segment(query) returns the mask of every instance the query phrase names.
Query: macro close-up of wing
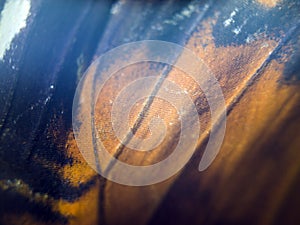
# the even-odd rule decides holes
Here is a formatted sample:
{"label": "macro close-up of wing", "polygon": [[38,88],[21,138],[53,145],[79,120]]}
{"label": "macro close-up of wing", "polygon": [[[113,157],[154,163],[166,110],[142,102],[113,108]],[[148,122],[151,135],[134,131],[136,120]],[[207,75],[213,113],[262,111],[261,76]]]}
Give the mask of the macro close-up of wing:
{"label": "macro close-up of wing", "polygon": [[[298,225],[300,221],[300,2],[296,0],[232,0],[224,1],[206,0],[202,1],[148,0],[144,1],[122,0],[118,1],[76,0],[0,0],[0,224],[7,225],[120,225],[187,225]],[[165,167],[157,167],[172,155],[185,139],[179,152],[183,155],[175,158]],[[103,148],[112,157],[107,159],[101,153]],[[144,173],[153,164],[159,169]],[[127,99],[125,93],[130,87],[133,91]],[[120,121],[110,119],[120,114]],[[186,103],[180,94],[188,96]],[[134,165],[127,170],[125,165]],[[130,106],[132,98],[137,100]],[[210,146],[217,148],[210,152]],[[117,132],[124,128],[122,135]]]}

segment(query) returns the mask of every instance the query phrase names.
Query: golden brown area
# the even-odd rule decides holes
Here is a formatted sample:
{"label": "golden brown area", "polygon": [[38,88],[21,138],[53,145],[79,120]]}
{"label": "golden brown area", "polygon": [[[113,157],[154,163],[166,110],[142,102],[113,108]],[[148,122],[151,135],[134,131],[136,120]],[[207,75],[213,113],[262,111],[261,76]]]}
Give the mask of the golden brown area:
{"label": "golden brown area", "polygon": [[[61,199],[56,200],[47,194],[44,194],[32,191],[30,186],[21,180],[15,179],[13,180],[0,180],[0,189],[7,192],[7,190],[14,191],[22,196],[29,199],[34,202],[46,206],[50,206],[53,211],[62,215],[63,216],[68,218],[70,224],[76,224],[85,225],[96,224],[98,220],[98,203],[99,183],[98,181],[84,194],[73,202]],[[95,177],[96,173],[86,162],[83,158],[77,146],[73,133],[70,132],[65,148],[69,157],[73,157],[73,161],[72,165],[67,165],[61,168],[57,165],[38,159],[35,159],[37,163],[41,163],[50,169],[57,171],[61,174],[63,181],[74,187],[79,187],[80,184],[84,184]],[[30,213],[20,214],[21,215],[10,214],[6,214],[4,218],[0,218],[0,222],[5,220],[5,224],[23,224],[27,225],[44,224],[58,224],[56,223],[44,223],[35,219]]]}
{"label": "golden brown area", "polygon": [[[75,224],[85,225],[96,224],[98,220],[98,208],[99,180],[91,188],[78,199],[73,202],[69,202],[65,200],[60,200],[56,201],[53,205],[54,210],[67,217],[70,225],[77,225]],[[84,159],[78,148],[73,132],[70,132],[66,144],[65,148],[67,152],[68,157],[72,158],[74,162],[70,165],[67,165],[61,168],[60,172],[64,181],[67,182],[74,187],[79,187],[80,184],[84,184],[94,178],[97,174],[87,163]]]}
{"label": "golden brown area", "polygon": [[[253,219],[260,224],[271,224],[274,217],[295,178],[295,174],[299,171],[299,160],[294,160],[296,156],[296,151],[299,147],[299,140],[288,141],[288,134],[280,135],[280,130],[293,114],[293,110],[299,101],[297,91],[298,87],[283,86],[278,84],[283,68],[279,63],[273,62],[252,86],[253,76],[277,45],[276,41],[262,38],[248,44],[239,46],[215,47],[210,28],[214,25],[215,20],[208,20],[203,25],[204,29],[194,34],[186,45],[207,63],[221,84],[227,105],[232,110],[228,118],[226,136],[219,155],[211,167],[203,173],[188,168],[175,184],[176,176],[165,182],[147,187],[126,187],[107,181],[105,193],[105,214],[108,224],[117,224],[121,221],[131,221],[133,218],[143,224],[151,217],[163,199],[166,193],[170,191],[177,204],[178,213],[174,215],[173,224],[180,224],[198,221],[207,224],[213,224],[220,218],[224,217],[231,221],[238,221],[251,215]],[[274,147],[268,145],[274,136],[278,135],[280,146],[286,146],[280,150],[286,155],[279,164],[288,166],[287,175],[281,174],[282,179],[273,176],[276,168],[277,159],[270,159],[266,151],[271,151]],[[198,87],[178,71],[172,70],[167,78],[184,87],[188,87],[189,93],[197,93]],[[209,189],[213,197],[209,201],[211,207],[207,207],[206,203],[199,200]],[[164,104],[150,107],[148,115],[154,114],[157,108],[163,109]],[[203,94],[199,92],[194,98],[195,102],[201,102],[205,101]],[[201,121],[206,121],[209,116],[208,112],[204,110],[199,116]],[[199,140],[199,147],[203,145],[208,133],[204,131]],[[295,124],[294,127],[288,127],[288,133],[299,132],[299,126]],[[186,188],[188,184],[193,185],[192,194],[186,194]],[[129,153],[123,153],[133,161],[141,160]],[[191,166],[196,169],[200,160],[193,160]],[[254,210],[251,205],[260,203],[264,205]],[[169,142],[161,148],[170,149],[173,143]],[[211,219],[207,222],[202,214],[211,215]],[[203,126],[208,132],[210,127],[209,123]],[[252,179],[252,186],[247,186],[248,179]],[[172,120],[174,114],[169,114],[167,120]],[[265,193],[267,200],[260,200]],[[169,203],[172,210],[177,207]],[[201,156],[202,146],[197,154]],[[155,156],[146,159],[151,161]],[[236,198],[237,192],[240,198]],[[241,100],[236,103],[242,95]]]}
{"label": "golden brown area", "polygon": [[[98,128],[99,136],[107,151],[113,154],[120,145],[120,142],[116,136],[111,123],[111,114],[112,104],[122,88],[136,79],[149,76],[149,74],[159,77],[159,70],[150,68],[152,63],[143,63],[127,67],[109,79],[98,97],[96,108],[97,115],[95,116],[96,126]],[[168,130],[166,135],[171,137],[165,140],[156,148],[148,152],[138,152],[128,148],[124,148],[119,159],[133,165],[149,165],[159,161],[166,157],[166,156],[172,152],[172,148],[165,148],[161,146],[169,146],[171,140],[175,145],[176,143],[177,134],[174,131],[178,130],[179,123],[178,122],[178,115],[175,108],[171,104],[164,100],[159,98],[155,98],[148,113],[143,117],[143,121],[135,134],[142,140],[149,137],[150,133],[149,128],[149,124],[152,118],[159,117],[165,121]],[[126,121],[132,128],[144,106],[144,102],[148,99],[142,99],[132,108],[128,121]],[[178,69],[176,73],[182,73]],[[134,153],[134,157],[130,157],[133,155]]]}
{"label": "golden brown area", "polygon": [[[291,218],[296,218],[298,213],[296,209],[300,199],[292,194],[299,179],[300,161],[298,156],[300,128],[299,111],[300,90],[298,85],[284,85],[278,82],[281,78],[284,65],[274,59],[256,79],[255,74],[279,42],[262,37],[250,43],[238,46],[216,47],[212,34],[212,28],[215,24],[215,19],[208,19],[202,25],[202,29],[194,33],[186,45],[190,49],[206,63],[219,81],[223,91],[228,111],[226,135],[219,154],[211,166],[201,174],[197,169],[211,126],[209,109],[205,96],[198,86],[188,75],[177,69],[172,69],[168,75],[168,79],[176,83],[189,94],[197,107],[201,124],[201,133],[196,154],[187,166],[180,173],[161,183],[144,187],[129,187],[105,180],[105,185],[99,181],[87,192],[73,202],[66,201],[61,199],[57,200],[32,192],[29,186],[16,180],[9,184],[0,181],[0,189],[15,188],[17,192],[35,201],[50,205],[53,210],[67,217],[71,225],[92,225],[104,220],[106,225],[123,224],[147,224],[154,218],[165,218],[170,216],[164,212],[172,211],[172,224],[217,224],[224,221],[230,224],[243,224],[246,218],[248,223],[270,225],[275,223],[278,212],[284,213],[288,216],[282,223],[294,224]],[[111,154],[115,154],[120,145],[113,131],[110,119],[112,103],[121,88],[138,78],[149,76],[149,72],[159,74],[162,68],[154,67],[149,62],[128,67],[108,80],[97,101],[95,120],[99,137]],[[179,124],[178,116],[174,108],[164,100],[155,98],[136,133],[140,137],[149,137],[148,123],[153,116],[161,116],[168,125],[167,137],[161,145],[153,151],[145,153],[137,153],[127,148],[123,149],[120,160],[136,165],[149,165],[165,158],[172,152],[176,143]],[[69,132],[65,147],[68,157],[73,158],[73,164],[62,167],[36,160],[52,169],[58,170],[63,180],[76,187],[90,180],[97,175],[84,160],[75,141],[73,133]],[[20,215],[17,222],[15,215],[6,215],[5,221],[12,221],[12,224],[41,224],[28,214]],[[132,108],[128,123],[132,126],[139,117],[144,104],[145,98]],[[276,5],[277,1],[262,1],[267,6],[272,8],[271,2]],[[288,209],[281,208],[288,202],[293,207]],[[85,105],[82,110],[90,111],[89,105]],[[58,139],[57,129],[53,129],[54,135]],[[92,84],[94,80],[87,80],[87,86]],[[96,68],[92,68],[89,73],[94,73]],[[103,209],[99,215],[99,206]],[[83,134],[90,134],[84,129]],[[61,140],[56,141],[61,144]]]}
{"label": "golden brown area", "polygon": [[[58,172],[61,176],[64,181],[69,182],[73,186],[77,187],[81,184],[85,183],[90,180],[97,174],[87,163],[80,152],[75,139],[74,135],[72,131],[66,131],[64,123],[61,113],[54,113],[52,122],[49,127],[48,132],[49,137],[51,137],[56,146],[63,151],[65,151],[67,158],[72,159],[72,164],[68,164],[62,167],[53,163],[46,162],[45,160],[35,157],[34,160],[48,168]],[[67,134],[67,139],[65,138]]]}
{"label": "golden brown area", "polygon": [[58,201],[58,202],[59,203],[55,204],[55,209],[61,213],[63,215],[67,216],[69,219],[69,224],[72,225],[78,225],[76,224],[84,225],[88,225],[97,224],[98,219],[98,205],[99,182],[97,182],[97,184],[93,186],[90,190],[74,202],[69,202],[62,200]]}
{"label": "golden brown area", "polygon": [[91,168],[83,157],[78,148],[73,132],[70,132],[68,138],[67,142],[65,146],[66,151],[68,157],[72,158],[73,162],[72,164],[69,164],[61,168],[60,172],[64,180],[66,180],[72,184],[70,185],[77,187],[81,184],[83,184],[87,182],[97,175],[97,173]]}
{"label": "golden brown area", "polygon": [[276,6],[281,0],[257,0],[257,2],[269,8],[272,8]]}
{"label": "golden brown area", "polygon": [[[295,109],[299,107],[299,86],[290,87],[279,85],[277,81],[281,77],[282,66],[274,60],[261,78],[249,88],[241,100],[235,106],[227,119],[227,129],[225,139],[219,155],[210,168],[202,174],[195,170],[185,171],[180,178],[180,182],[174,188],[173,193],[183,191],[181,186],[188,182],[192,183],[197,187],[191,195],[198,193],[198,200],[209,190],[209,196],[206,204],[199,204],[196,210],[193,201],[190,197],[178,197],[178,202],[185,202],[187,210],[190,214],[190,220],[203,223],[205,218],[195,212],[199,210],[206,215],[213,211],[213,215],[204,223],[212,225],[220,218],[226,221],[236,221],[250,217],[253,224],[272,224],[280,208],[288,196],[292,186],[296,182],[300,167],[300,161],[297,157],[297,150],[300,146],[300,140],[295,136],[295,132],[299,135],[299,119],[290,126],[284,127],[298,113]],[[295,218],[296,212],[290,211],[291,218]],[[289,204],[296,206],[297,199]]]}

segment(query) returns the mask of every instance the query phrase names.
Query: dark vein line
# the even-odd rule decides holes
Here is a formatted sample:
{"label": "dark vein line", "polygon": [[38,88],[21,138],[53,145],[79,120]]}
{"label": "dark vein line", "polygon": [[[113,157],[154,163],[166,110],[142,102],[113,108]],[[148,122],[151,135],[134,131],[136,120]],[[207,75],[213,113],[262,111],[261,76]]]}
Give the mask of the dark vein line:
{"label": "dark vein line", "polygon": [[[251,77],[248,81],[243,89],[233,100],[227,108],[227,111],[226,116],[230,115],[235,105],[239,102],[246,92],[250,86],[254,84],[257,80],[264,72],[270,64],[275,57],[280,51],[289,41],[298,30],[299,30],[300,26],[300,21],[297,21],[297,24],[290,28],[283,38],[281,38],[281,39],[277,45],[268,56],[261,65]],[[189,162],[193,159],[195,155],[207,142],[209,138],[210,132],[206,134],[206,135],[203,139],[203,140],[200,144],[196,149],[193,156],[191,158]],[[215,125],[215,126],[219,126],[220,124],[220,118]],[[149,224],[151,223],[150,221]]]}
{"label": "dark vein line", "polygon": [[227,116],[231,112],[233,108],[240,100],[244,95],[245,94],[247,89],[260,77],[271,62],[279,52],[286,43],[291,39],[293,35],[300,27],[300,21],[298,21],[297,24],[290,28],[283,38],[281,39],[275,48],[271,51],[269,55],[261,65],[251,77],[247,82],[240,94],[235,97],[229,107],[227,107]]}
{"label": "dark vein line", "polygon": [[[270,64],[272,61],[278,54],[282,48],[283,47],[284,47],[297,31],[300,27],[300,21],[298,21],[297,24],[290,28],[283,38],[281,38],[281,39],[277,45],[269,54],[269,55],[259,67],[254,74],[250,76],[250,78],[237,96],[230,102],[228,107],[227,108],[226,116],[230,115],[230,114],[236,105],[241,99],[245,94],[247,92],[248,88],[250,88],[264,72]],[[195,153],[204,146],[207,142],[209,138],[210,132],[206,134],[206,135],[203,139],[203,140],[196,149]],[[218,121],[212,126],[214,126],[218,127],[221,123],[221,121],[222,117],[218,119]]]}
{"label": "dark vein line", "polygon": [[[146,102],[143,108],[139,114],[136,121],[133,126],[132,131],[134,134],[140,127],[145,117],[153,102],[156,95],[160,89],[163,83],[168,76],[168,75],[172,68],[172,66],[168,65],[166,65],[163,69],[159,78],[157,82],[154,86],[153,90],[150,95],[145,102]],[[204,9],[202,13],[197,16],[191,27],[186,34],[189,38],[191,34],[192,34],[195,28],[201,21],[205,16],[208,11],[212,5],[212,1],[211,1],[207,4],[206,4]],[[114,156],[117,160],[118,159],[122,153],[124,149],[131,139],[131,135],[132,134],[128,133],[125,138],[122,145],[121,143],[119,146]],[[112,162],[106,167],[105,173],[108,173],[114,165],[116,163]],[[174,57],[174,62],[181,56],[179,55],[178,55]],[[189,39],[187,38],[183,41],[183,45],[185,45],[188,40]]]}
{"label": "dark vein line", "polygon": [[[155,96],[159,90],[164,81],[167,77],[172,67],[167,65],[162,69],[162,74],[155,85],[153,90],[147,100],[143,108],[139,114],[137,119],[132,129],[134,134],[141,125],[145,115],[146,115],[152,104]],[[99,201],[100,199],[99,208],[99,218],[100,216],[99,225],[106,225],[105,218],[105,209],[104,211],[105,203],[105,191],[107,180],[100,178],[100,187],[99,196],[100,194]],[[194,31],[196,26],[202,21],[213,4],[213,0],[210,0],[205,6],[204,10],[196,17],[195,22],[193,22],[190,28],[186,33],[187,38],[184,39],[182,44],[185,45],[188,40],[190,36]],[[114,156],[117,160],[121,155],[126,145],[130,140],[128,133],[125,139],[124,144],[120,144],[115,153]],[[106,168],[105,173],[109,172],[115,164],[112,160]],[[94,151],[95,155],[97,168],[99,167],[98,153]],[[175,56],[174,61],[179,58],[180,54],[179,56]],[[94,144],[94,149],[96,147]],[[94,133],[94,128],[93,131]]]}

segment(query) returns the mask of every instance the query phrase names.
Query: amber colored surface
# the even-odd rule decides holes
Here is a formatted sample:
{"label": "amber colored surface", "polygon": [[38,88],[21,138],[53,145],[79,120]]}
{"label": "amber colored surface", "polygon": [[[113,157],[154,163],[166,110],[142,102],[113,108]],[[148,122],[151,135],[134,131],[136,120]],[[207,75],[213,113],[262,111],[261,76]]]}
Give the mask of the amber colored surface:
{"label": "amber colored surface", "polygon": [[[278,84],[283,66],[274,61],[254,84],[251,84],[254,75],[276,46],[276,42],[262,39],[243,46],[233,46],[216,48],[213,43],[210,28],[215,21],[211,20],[204,23],[205,28],[202,32],[194,34],[186,46],[199,55],[210,67],[220,82],[223,89],[227,105],[231,112],[228,118],[226,135],[220,155],[210,168],[202,174],[194,174],[187,170],[187,177],[180,176],[176,182],[180,183],[178,190],[172,191],[177,207],[167,201],[171,208],[175,206],[178,217],[182,217],[182,221],[172,220],[174,224],[182,224],[188,221],[186,217],[190,218],[190,222],[197,221],[205,222],[197,212],[206,209],[205,202],[194,200],[194,196],[201,195],[208,189],[216,190],[216,197],[210,200],[208,204],[216,204],[216,208],[221,207],[220,211],[215,211],[212,216],[219,214],[223,215],[230,193],[234,199],[236,188],[244,188],[244,180],[234,179],[229,178],[237,172],[236,165],[239,165],[241,158],[246,157],[251,149],[255,149],[254,157],[262,158],[262,166],[256,161],[251,163],[259,170],[265,171],[264,179],[268,183],[278,179],[271,174],[269,170],[276,169],[271,165],[264,162],[264,156],[260,155],[263,147],[259,145],[261,137],[266,137],[265,142],[272,141],[272,133],[278,129],[272,121],[275,118],[284,124],[290,112],[286,106],[286,114],[281,115],[282,120],[278,118],[278,113],[290,98],[295,95],[293,102],[288,105],[293,108],[298,103],[296,86],[288,87]],[[144,223],[152,216],[155,210],[164,198],[169,189],[177,178],[175,176],[166,182],[148,187],[126,187],[107,181],[104,202],[105,215],[108,224],[119,224],[120,222],[134,220]],[[199,92],[195,95],[197,88],[186,76],[178,71],[172,70],[167,78],[172,80],[184,87],[195,97],[195,101],[203,102],[203,96]],[[255,210],[242,205],[259,201],[253,197],[261,192],[264,184],[263,180],[261,185],[256,185],[243,202],[240,202],[241,206],[237,206],[237,212],[233,211],[231,217],[246,216],[243,213]],[[261,224],[271,224],[271,209],[278,207],[281,196],[277,193],[284,193],[288,187],[278,188],[277,192],[270,195],[275,198],[268,204],[272,205],[267,213],[262,209],[261,213],[265,215],[258,219],[266,222]],[[148,115],[155,115],[158,108],[163,112],[165,109],[163,103],[155,102],[150,109]],[[200,187],[187,199],[186,185],[198,186]],[[132,154],[124,152],[123,157],[136,162],[137,158]],[[222,191],[216,187],[224,188],[228,186],[231,187],[223,198],[219,198]],[[291,159],[296,156],[297,143],[291,147]],[[207,134],[205,131],[199,141],[199,155],[201,147]],[[206,112],[200,115],[200,120],[204,120],[210,115]],[[245,173],[251,174],[252,168],[245,168]],[[168,114],[167,121],[172,120],[172,116],[177,114]],[[197,162],[188,166],[196,170]],[[198,209],[199,205],[204,204],[204,208]],[[238,96],[244,96],[236,103]],[[207,124],[204,130],[209,131],[209,127]],[[244,107],[239,106],[245,101]],[[270,129],[270,124],[276,127]],[[295,179],[295,174],[289,175]],[[205,211],[206,216],[210,211]],[[279,96],[281,100],[276,100]],[[168,146],[173,146],[170,142]],[[221,181],[216,183],[216,179]],[[297,165],[297,161],[293,163]]]}
{"label": "amber colored surface", "polygon": [[[203,24],[205,29],[193,35],[186,46],[192,50],[206,62],[219,80],[223,90],[228,109],[227,128],[224,142],[217,158],[208,170],[201,173],[197,172],[197,163],[208,132],[204,132],[199,141],[199,147],[196,155],[181,173],[162,183],[144,187],[132,187],[120,185],[106,180],[104,185],[98,182],[89,192],[73,203],[60,202],[54,203],[54,208],[64,215],[71,216],[70,224],[95,224],[97,220],[103,221],[107,224],[128,224],[128,221],[135,221],[135,224],[146,224],[151,220],[161,224],[163,220],[172,216],[172,224],[196,223],[201,224],[216,224],[220,221],[232,222],[237,221],[255,224],[273,224],[280,207],[285,204],[298,178],[300,162],[297,151],[300,147],[299,132],[299,119],[295,120],[299,109],[299,85],[286,85],[280,82],[284,64],[273,60],[255,80],[254,75],[280,41],[272,41],[262,38],[249,44],[239,46],[215,47],[211,33],[211,28],[214,24],[214,20],[208,20]],[[129,74],[135,70],[137,76],[125,76],[109,81],[99,98],[96,119],[102,126],[104,130],[100,134],[112,155],[118,144],[117,140],[113,136],[111,125],[107,118],[111,108],[109,103],[118,92],[120,87],[138,76],[147,75],[134,69],[147,69],[149,65],[145,64],[125,69],[122,73]],[[70,154],[78,160],[74,165],[62,168],[62,175],[76,186],[78,182],[83,182],[95,175],[89,168],[80,156],[71,133],[66,146]],[[205,105],[205,98],[193,81],[180,71],[172,70],[167,78],[172,80],[188,90],[196,102],[202,103],[198,108],[205,112],[200,115],[200,120],[207,121],[209,114]],[[157,150],[145,155],[133,153],[128,149],[122,152],[120,159],[129,163],[138,164],[151,164],[172,150],[166,146],[172,146],[172,139]],[[164,117],[169,122],[176,123],[176,113],[169,109],[165,102],[156,99],[151,106],[147,115],[150,117],[159,114]],[[148,118],[144,118],[145,123],[136,134],[142,136],[147,134],[146,126]],[[132,121],[136,118],[142,106],[137,105],[132,111]],[[296,211],[286,212],[291,218],[295,218]],[[210,124],[203,125],[203,130],[209,132]],[[300,199],[292,199],[289,204],[297,204]],[[162,207],[165,214],[160,213]],[[104,196],[99,198],[99,193]]]}
{"label": "amber colored surface", "polygon": [[[300,196],[297,192],[299,188],[300,160],[299,154],[300,144],[300,87],[298,83],[288,84],[281,80],[285,63],[290,57],[283,53],[280,58],[269,60],[269,56],[282,44],[282,37],[272,39],[262,36],[247,44],[216,47],[212,33],[212,29],[216,22],[217,14],[202,22],[202,29],[191,36],[185,46],[205,61],[219,81],[223,91],[227,108],[227,127],[224,141],[219,154],[211,166],[205,171],[200,173],[197,168],[211,128],[209,109],[204,95],[195,82],[182,72],[176,69],[171,70],[167,78],[177,83],[191,95],[197,107],[202,128],[195,155],[180,173],[161,183],[143,187],[131,187],[118,184],[101,178],[89,166],[81,155],[71,130],[65,145],[68,155],[74,159],[73,164],[64,166],[49,165],[58,169],[63,179],[76,188],[94,178],[95,182],[89,190],[73,202],[33,195],[26,183],[16,191],[38,202],[46,202],[54,211],[66,216],[72,225],[115,224],[258,224],[266,225],[279,224],[297,224]],[[112,101],[122,86],[137,78],[149,75],[146,71],[160,72],[161,68],[151,69],[150,63],[142,63],[125,69],[111,78],[100,95],[96,107],[96,124],[99,136],[111,154],[115,154],[120,144],[114,135],[109,119]],[[155,99],[136,134],[141,137],[149,135],[147,125],[152,116],[159,115],[171,125],[168,129],[168,138],[156,149],[148,153],[137,153],[127,148],[123,149],[118,159],[136,165],[149,165],[167,157],[176,143],[178,123],[177,114],[170,104],[160,99]],[[10,220],[12,224],[43,224],[28,214],[23,214],[17,221],[14,215],[7,215],[6,221]],[[140,101],[132,110],[129,123],[133,125],[143,107]],[[257,1],[267,7],[274,7],[278,1],[262,1]],[[5,190],[6,184],[0,183],[0,187]],[[92,80],[88,80],[86,85],[91,85]],[[288,41],[285,45],[290,46]]]}

